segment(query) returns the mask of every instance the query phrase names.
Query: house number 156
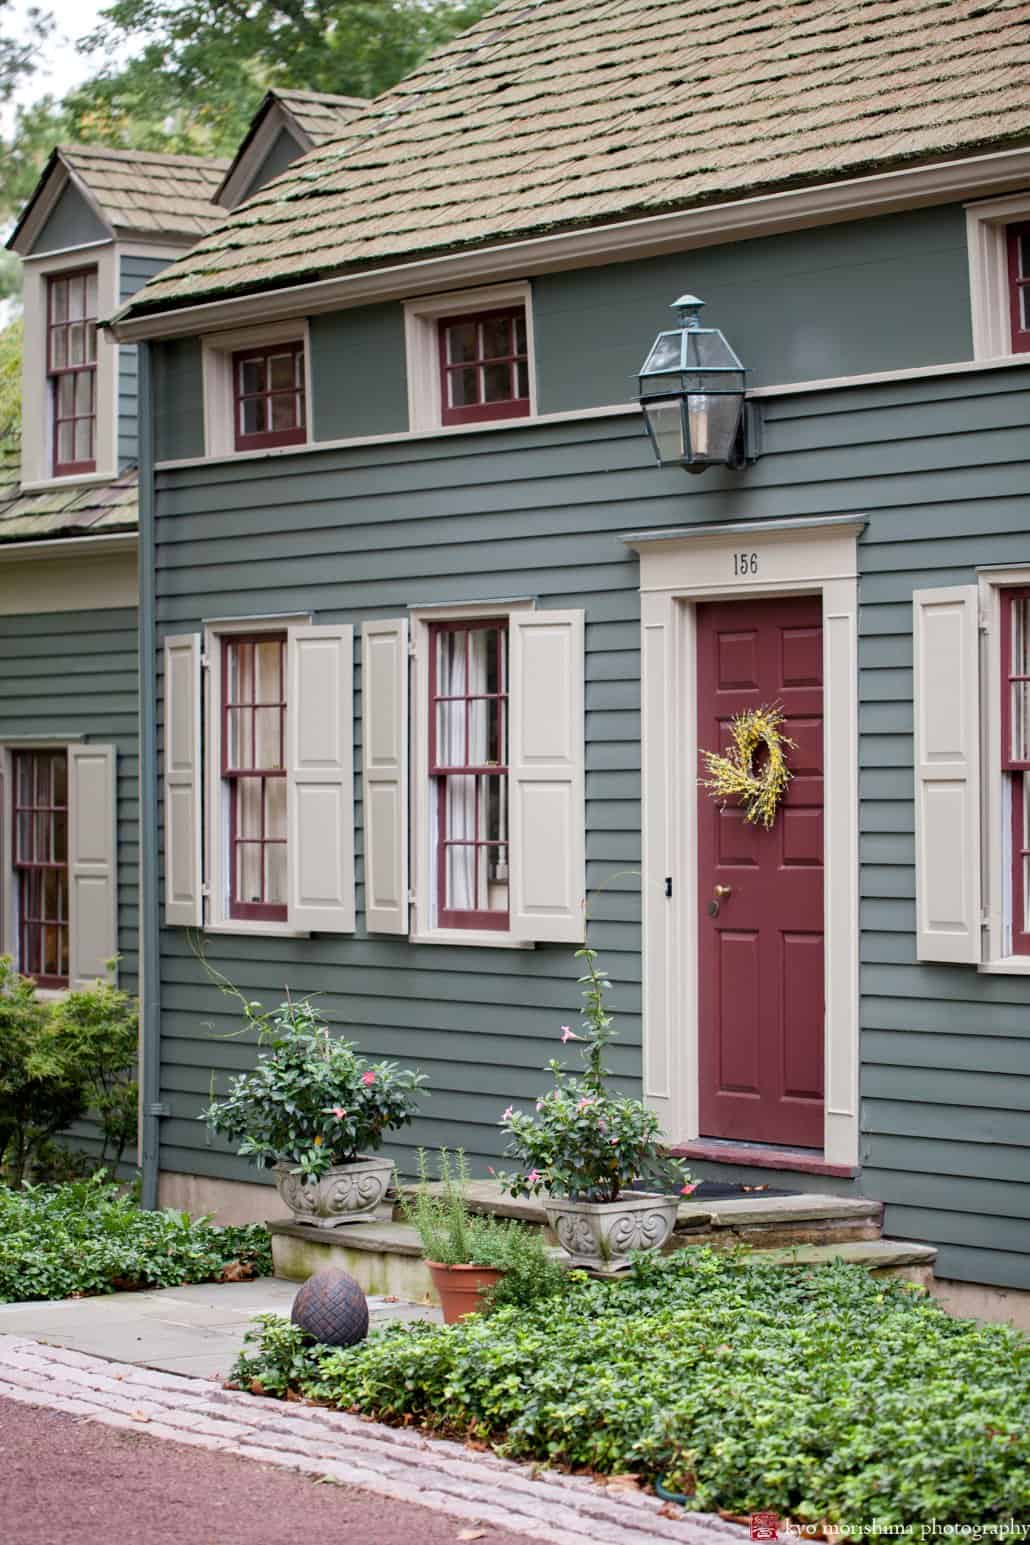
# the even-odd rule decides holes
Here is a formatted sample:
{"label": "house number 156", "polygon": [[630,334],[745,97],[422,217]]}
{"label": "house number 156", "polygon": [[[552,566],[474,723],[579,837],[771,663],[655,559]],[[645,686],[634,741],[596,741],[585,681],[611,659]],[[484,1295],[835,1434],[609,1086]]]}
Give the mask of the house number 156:
{"label": "house number 156", "polygon": [[757,575],[759,569],[758,556],[757,552],[738,552],[733,554],[734,572],[736,577]]}

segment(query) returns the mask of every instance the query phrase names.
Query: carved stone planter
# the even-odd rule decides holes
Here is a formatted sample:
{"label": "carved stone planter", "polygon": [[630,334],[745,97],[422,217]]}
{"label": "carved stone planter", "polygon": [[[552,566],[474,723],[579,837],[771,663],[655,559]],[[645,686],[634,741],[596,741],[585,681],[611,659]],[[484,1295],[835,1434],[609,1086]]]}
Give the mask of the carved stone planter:
{"label": "carved stone planter", "polygon": [[316,1182],[305,1182],[301,1176],[292,1172],[292,1166],[284,1161],[276,1165],[276,1183],[279,1194],[297,1222],[321,1229],[334,1229],[344,1224],[370,1221],[392,1180],[394,1168],[393,1160],[377,1157],[359,1157],[355,1162],[332,1168]]}
{"label": "carved stone planter", "polygon": [[678,1199],[657,1194],[626,1192],[615,1202],[591,1202],[547,1197],[544,1204],[549,1224],[574,1265],[601,1271],[617,1271],[629,1265],[627,1252],[661,1248],[672,1232],[677,1218]]}

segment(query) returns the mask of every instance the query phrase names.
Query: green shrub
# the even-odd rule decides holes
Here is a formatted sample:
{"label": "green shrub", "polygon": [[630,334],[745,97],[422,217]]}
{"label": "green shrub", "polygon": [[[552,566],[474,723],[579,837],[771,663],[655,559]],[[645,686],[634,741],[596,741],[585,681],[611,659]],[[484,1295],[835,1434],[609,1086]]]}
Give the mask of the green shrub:
{"label": "green shrub", "polygon": [[[746,1514],[765,1510],[808,1522],[846,1523],[855,1538],[874,1533],[871,1527],[930,1521],[986,1524],[1030,1513],[1030,1342],[1009,1328],[950,1318],[916,1289],[882,1282],[843,1262],[813,1270],[746,1266],[707,1250],[638,1259],[629,1281],[581,1281],[564,1295],[471,1318],[451,1328],[425,1324],[394,1327],[350,1351],[298,1347],[294,1376],[279,1350],[273,1378],[290,1379],[309,1397],[390,1420],[475,1433],[508,1455],[607,1473],[634,1470],[688,1496],[691,1508]],[[240,1382],[268,1386],[260,1349],[240,1360]]]}
{"label": "green shrub", "polygon": [[0,1187],[0,1301],[17,1301],[108,1293],[128,1287],[167,1287],[228,1277],[272,1274],[271,1252],[268,1231],[258,1225],[222,1229],[178,1211],[144,1212],[133,1199],[99,1173],[88,1180],[57,1186]]}
{"label": "green shrub", "polygon": [[127,1144],[135,1139],[137,1088],[132,1076],[136,1061],[138,1033],[138,1002],[120,990],[101,981],[58,1000],[39,1000],[33,980],[15,972],[9,955],[0,959],[0,1165],[15,1184],[43,1167],[55,1136],[91,1110],[96,1116],[104,1142],[99,1162],[120,1161]]}
{"label": "green shrub", "polygon": [[350,1042],[331,1036],[328,1025],[309,999],[285,1002],[270,1012],[229,988],[242,1005],[247,1026],[255,1029],[263,1047],[253,1071],[234,1077],[224,1100],[214,1100],[200,1118],[238,1144],[237,1152],[264,1167],[289,1161],[306,1181],[315,1181],[333,1167],[379,1149],[385,1133],[411,1122],[426,1075],[383,1061],[371,1065]]}

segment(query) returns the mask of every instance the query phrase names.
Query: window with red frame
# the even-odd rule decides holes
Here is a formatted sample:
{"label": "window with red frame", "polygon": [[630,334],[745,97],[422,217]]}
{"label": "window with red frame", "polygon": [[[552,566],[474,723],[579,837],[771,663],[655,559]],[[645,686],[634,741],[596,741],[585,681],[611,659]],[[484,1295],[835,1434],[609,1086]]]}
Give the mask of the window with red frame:
{"label": "window with red frame", "polygon": [[96,351],[97,273],[96,268],[52,277],[48,280],[47,345],[47,366],[52,406],[52,464],[54,475],[76,475],[96,470]]}
{"label": "window with red frame", "polygon": [[222,773],[229,790],[229,916],[237,919],[285,921],[287,916],[286,843],[287,839],[285,741],[286,719],[286,635],[223,638]]}
{"label": "window with red frame", "polygon": [[473,315],[448,317],[439,321],[439,354],[441,378],[441,411],[443,425],[469,423],[524,416],[530,412],[526,317],[524,306]]}
{"label": "window with red frame", "polygon": [[1008,782],[1011,804],[1011,896],[1012,954],[1030,954],[1030,588],[1002,592],[1002,767]]}
{"label": "window with red frame", "polygon": [[435,806],[436,923],[438,927],[503,930],[509,926],[508,770],[508,628],[505,620],[436,623],[431,627],[429,751]]}
{"label": "window with red frame", "polygon": [[1007,231],[1009,288],[1012,348],[1013,352],[1030,352],[1030,223],[1010,226]]}
{"label": "window with red frame", "polygon": [[237,450],[269,448],[305,442],[306,436],[306,414],[303,346],[300,342],[241,351],[233,356],[235,444]]}
{"label": "window with red frame", "polygon": [[14,866],[17,892],[19,969],[45,987],[60,987],[68,985],[69,964],[67,754],[63,751],[16,751],[13,761]]}

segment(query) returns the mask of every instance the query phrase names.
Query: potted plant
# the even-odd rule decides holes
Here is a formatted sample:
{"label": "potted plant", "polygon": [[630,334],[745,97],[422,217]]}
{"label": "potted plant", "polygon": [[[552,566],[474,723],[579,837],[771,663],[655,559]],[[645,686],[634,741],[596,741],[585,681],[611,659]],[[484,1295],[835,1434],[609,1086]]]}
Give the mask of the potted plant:
{"label": "potted plant", "polygon": [[513,1236],[519,1225],[470,1212],[467,1202],[468,1168],[463,1150],[457,1150],[453,1163],[447,1150],[441,1148],[438,1159],[439,1185],[431,1189],[425,1152],[419,1150],[419,1184],[410,1196],[401,1196],[401,1217],[417,1230],[447,1325],[483,1307],[483,1296],[501,1280],[515,1253]]}
{"label": "potted plant", "polygon": [[372,1064],[358,1054],[353,1043],[331,1036],[328,1026],[309,999],[288,1000],[271,1012],[241,999],[249,1026],[257,1028],[260,1051],[255,1069],[232,1079],[226,1098],[214,1100],[200,1118],[238,1144],[237,1152],[264,1167],[275,1167],[278,1192],[297,1222],[327,1229],[367,1220],[385,1194],[393,1177],[393,1160],[374,1156],[386,1133],[411,1121],[425,1076],[385,1061]]}
{"label": "potted plant", "polygon": [[[610,1070],[604,1066],[604,1050],[616,1034],[604,1001],[611,984],[596,963],[596,952],[587,945],[575,955],[587,963],[581,980],[585,1002],[580,1033],[562,1026],[562,1042],[580,1042],[585,1068],[577,1077],[569,1074],[555,1058],[548,1065],[555,1085],[538,1099],[533,1114],[508,1108],[500,1122],[509,1139],[507,1155],[520,1163],[516,1172],[499,1176],[503,1188],[514,1196],[546,1194],[544,1206],[551,1228],[575,1265],[615,1271],[628,1265],[628,1251],[661,1248],[674,1228],[680,1198],[696,1188],[683,1164],[664,1150],[658,1119],[639,1099],[618,1095],[609,1088]],[[642,1183],[653,1190],[630,1189]]]}

